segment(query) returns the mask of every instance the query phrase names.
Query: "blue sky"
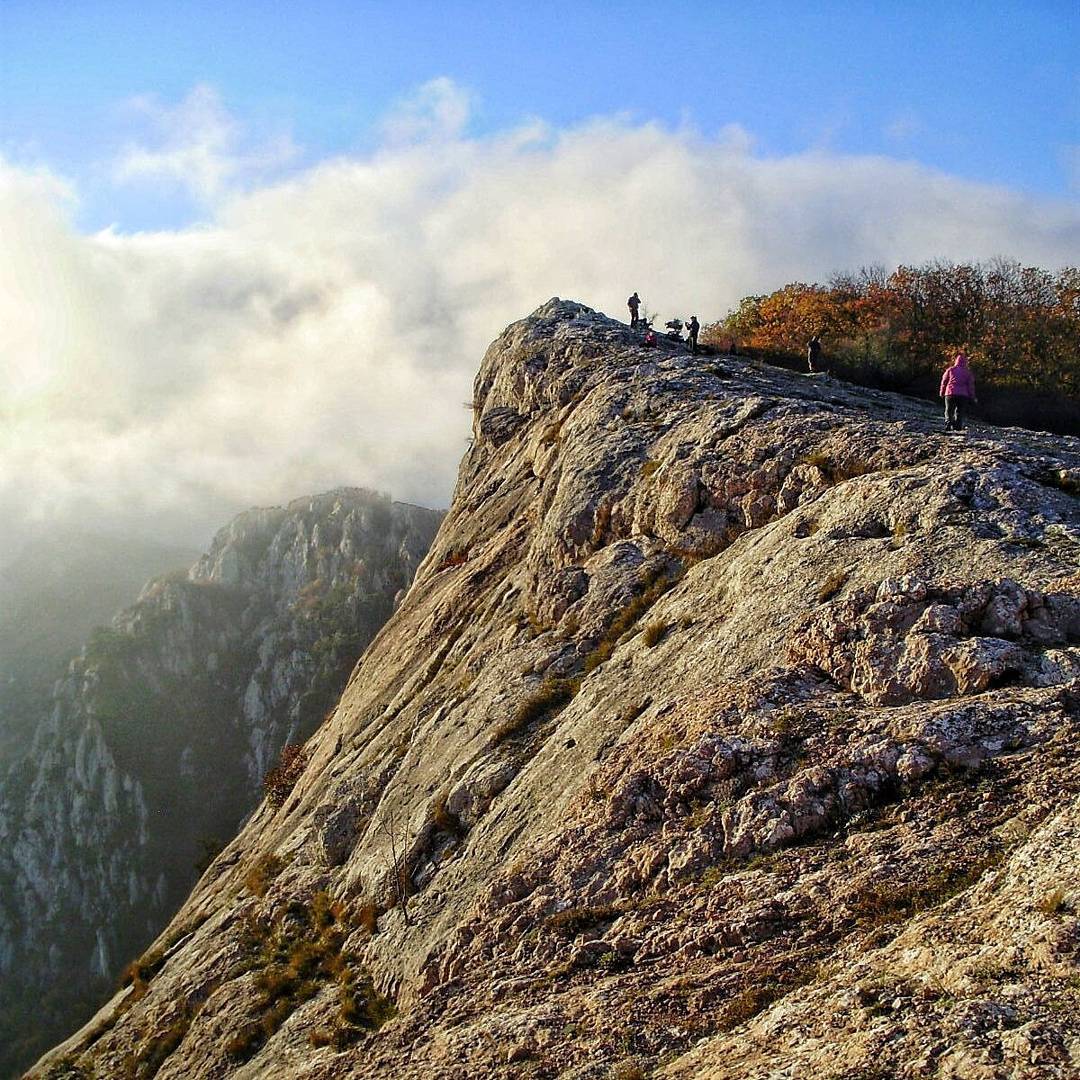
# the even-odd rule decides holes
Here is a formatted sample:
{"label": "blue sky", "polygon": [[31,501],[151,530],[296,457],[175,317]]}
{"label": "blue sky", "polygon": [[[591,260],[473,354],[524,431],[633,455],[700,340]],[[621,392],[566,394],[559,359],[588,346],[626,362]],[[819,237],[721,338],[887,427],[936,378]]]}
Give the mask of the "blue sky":
{"label": "blue sky", "polygon": [[163,106],[180,102],[197,84],[212,86],[229,112],[255,137],[289,137],[297,149],[290,166],[371,150],[377,139],[377,121],[394,102],[433,77],[447,76],[474,96],[469,131],[480,136],[537,116],[561,129],[597,115],[626,114],[631,120],[694,126],[707,136],[732,123],[747,129],[758,155],[780,156],[810,149],[911,159],[948,173],[1035,194],[1074,199],[1080,170],[1080,5],[1074,0],[1001,3],[588,3],[351,3],[316,0],[308,3],[6,0],[0,6],[0,150],[10,161],[44,163],[79,182],[83,200],[79,223],[90,229],[113,223],[126,230],[185,223],[201,213],[178,194],[109,185],[104,164],[141,130],[130,99],[153,94]]}

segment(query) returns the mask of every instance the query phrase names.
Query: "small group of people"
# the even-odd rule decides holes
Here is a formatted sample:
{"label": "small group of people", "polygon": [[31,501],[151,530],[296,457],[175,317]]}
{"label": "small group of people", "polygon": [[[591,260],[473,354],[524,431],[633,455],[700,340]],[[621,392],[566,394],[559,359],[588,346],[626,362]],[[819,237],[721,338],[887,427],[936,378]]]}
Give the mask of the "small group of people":
{"label": "small group of people", "polygon": [[[946,407],[946,431],[959,431],[963,429],[964,413],[969,403],[977,403],[974,374],[971,370],[966,353],[962,349],[957,352],[953,362],[943,373],[938,396],[944,399]],[[636,291],[628,299],[627,304],[630,314],[630,325],[633,330],[644,324],[646,332],[646,345],[656,345],[657,338],[648,321],[640,318],[641,299]],[[809,374],[823,372],[823,351],[820,333],[814,333],[807,345],[807,362]],[[686,325],[689,349],[692,354],[697,354],[700,325],[697,315],[692,315]],[[735,346],[732,340],[730,351],[734,354]]]}
{"label": "small group of people", "polygon": [[[657,336],[647,321],[640,318],[641,299],[636,291],[628,299],[627,304],[630,314],[630,326],[632,330],[644,325],[646,333],[646,345],[655,345],[657,341]],[[696,314],[691,316],[685,325],[688,335],[687,342],[691,353],[696,354],[698,350],[698,337],[700,329],[700,324]]]}

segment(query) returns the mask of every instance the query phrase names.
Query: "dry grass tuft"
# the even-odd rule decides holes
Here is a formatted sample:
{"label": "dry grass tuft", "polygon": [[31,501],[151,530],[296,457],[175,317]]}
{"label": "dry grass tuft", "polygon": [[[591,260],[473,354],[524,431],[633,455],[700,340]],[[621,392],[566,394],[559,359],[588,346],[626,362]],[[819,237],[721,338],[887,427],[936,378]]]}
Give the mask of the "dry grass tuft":
{"label": "dry grass tuft", "polygon": [[325,892],[318,892],[308,904],[295,900],[275,922],[262,922],[252,916],[247,923],[245,946],[251,952],[256,994],[252,1019],[241,1027],[225,1046],[233,1061],[245,1062],[270,1040],[294,1011],[328,986],[337,985],[339,998],[338,1015],[330,1031],[312,1035],[312,1045],[346,1046],[360,1039],[366,1030],[375,1030],[396,1013],[395,1004],[377,992],[369,975],[358,967],[355,957],[344,949],[344,943],[353,927],[344,905]]}
{"label": "dry grass tuft", "polygon": [[458,567],[467,563],[469,556],[466,550],[451,549],[435,568],[434,573],[440,573],[446,570]]}
{"label": "dry grass tuft", "polygon": [[833,572],[822,584],[817,593],[817,599],[819,603],[824,603],[834,598],[842,589],[850,577],[850,572],[844,568]]}
{"label": "dry grass tuft", "polygon": [[436,797],[433,806],[433,823],[437,830],[459,837],[463,832],[462,825],[458,817],[447,808],[448,791],[443,790]]}
{"label": "dry grass tuft", "polygon": [[258,858],[245,875],[244,883],[249,892],[253,895],[260,898],[264,897],[268,891],[271,884],[285,866],[284,860],[273,853],[266,853]]}
{"label": "dry grass tuft", "polygon": [[819,470],[827,483],[832,486],[847,480],[874,472],[875,468],[871,463],[853,458],[838,460],[821,450],[811,452],[800,459],[797,463],[814,466]]}
{"label": "dry grass tuft", "polygon": [[772,972],[762,972],[759,981],[745,987],[727,1002],[721,1012],[717,1026],[720,1031],[730,1030],[752,1019],[790,992],[815,980],[819,973],[816,965],[806,964]]}
{"label": "dry grass tuft", "polygon": [[374,901],[366,900],[357,904],[355,915],[356,923],[359,928],[372,935],[376,932],[378,917],[380,913],[378,906]]}
{"label": "dry grass tuft", "polygon": [[1050,915],[1065,913],[1072,910],[1067,898],[1067,893],[1064,887],[1058,886],[1044,895],[1038,902],[1036,906],[1040,912]]}
{"label": "dry grass tuft", "polygon": [[586,906],[569,908],[546,917],[546,926],[565,937],[573,937],[602,923],[610,923],[624,913],[625,909],[619,905],[612,904],[593,907]]}
{"label": "dry grass tuft", "polygon": [[872,925],[882,925],[899,921],[942,904],[970,887],[985,873],[1000,865],[1005,856],[1004,850],[993,850],[968,867],[952,866],[943,867],[925,880],[882,885],[868,889],[857,896],[850,906],[858,921]]}
{"label": "dry grass tuft", "polygon": [[489,745],[495,746],[536,721],[551,715],[565,707],[575,696],[580,685],[580,680],[549,677],[530,695],[500,724],[493,731]]}

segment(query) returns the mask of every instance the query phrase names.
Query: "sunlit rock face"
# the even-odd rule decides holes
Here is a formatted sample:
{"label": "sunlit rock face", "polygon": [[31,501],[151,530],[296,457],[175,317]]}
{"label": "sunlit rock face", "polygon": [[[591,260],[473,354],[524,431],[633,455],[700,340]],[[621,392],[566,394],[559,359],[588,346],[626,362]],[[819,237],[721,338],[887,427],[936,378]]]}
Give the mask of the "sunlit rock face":
{"label": "sunlit rock face", "polygon": [[[104,1076],[329,1078],[632,1077],[1062,1077],[1080,1068],[1080,796],[1080,625],[1080,442],[982,427],[948,436],[933,409],[904,398],[659,344],[579,304],[553,300],[505,331],[488,349],[475,383],[473,433],[450,510],[414,582],[287,778],[212,865],[148,955],[140,977],[40,1065],[38,1076],[60,1062]],[[206,562],[238,582],[250,572],[240,553]]]}
{"label": "sunlit rock face", "polygon": [[392,612],[395,595],[408,586],[438,527],[442,515],[359,489],[342,489],[273,509],[246,512],[219,533],[210,550],[188,572],[157,579],[108,628],[97,631],[53,691],[50,717],[38,727],[30,756],[1,779],[0,806],[0,1042],[7,1054],[0,1075],[15,1068],[22,1047],[40,1049],[49,1024],[54,1039],[114,985],[121,967],[151,940],[190,890],[198,869],[233,836],[241,820],[260,800],[262,781],[286,743],[304,741],[335,703],[357,658]]}

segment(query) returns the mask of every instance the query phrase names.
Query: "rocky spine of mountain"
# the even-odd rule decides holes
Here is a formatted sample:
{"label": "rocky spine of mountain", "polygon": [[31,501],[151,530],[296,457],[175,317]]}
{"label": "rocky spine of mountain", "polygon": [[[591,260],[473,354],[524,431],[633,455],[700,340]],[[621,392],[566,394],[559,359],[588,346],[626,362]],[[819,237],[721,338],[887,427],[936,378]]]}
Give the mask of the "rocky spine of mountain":
{"label": "rocky spine of mountain", "polygon": [[936,410],[904,398],[668,346],[646,349],[639,334],[578,304],[554,300],[506,330],[488,349],[475,384],[473,442],[462,463],[453,504],[407,596],[364,655],[334,712],[307,742],[305,758],[216,860],[113,1001],[37,1066],[33,1076],[302,1078],[732,1078],[1064,1078],[1080,1070],[1080,443],[1010,428],[946,435]]}
{"label": "rocky spine of mountain", "polygon": [[121,967],[145,947],[188,893],[202,865],[233,836],[240,821],[261,799],[263,781],[286,744],[303,742],[336,701],[360,653],[390,615],[430,544],[442,515],[359,489],[342,489],[277,508],[248,511],[218,533],[209,551],[188,571],[151,581],[134,605],[97,631],[54,689],[49,717],[37,727],[30,754],[17,762],[0,782],[0,1073],[6,1076],[91,1011],[115,984]]}

